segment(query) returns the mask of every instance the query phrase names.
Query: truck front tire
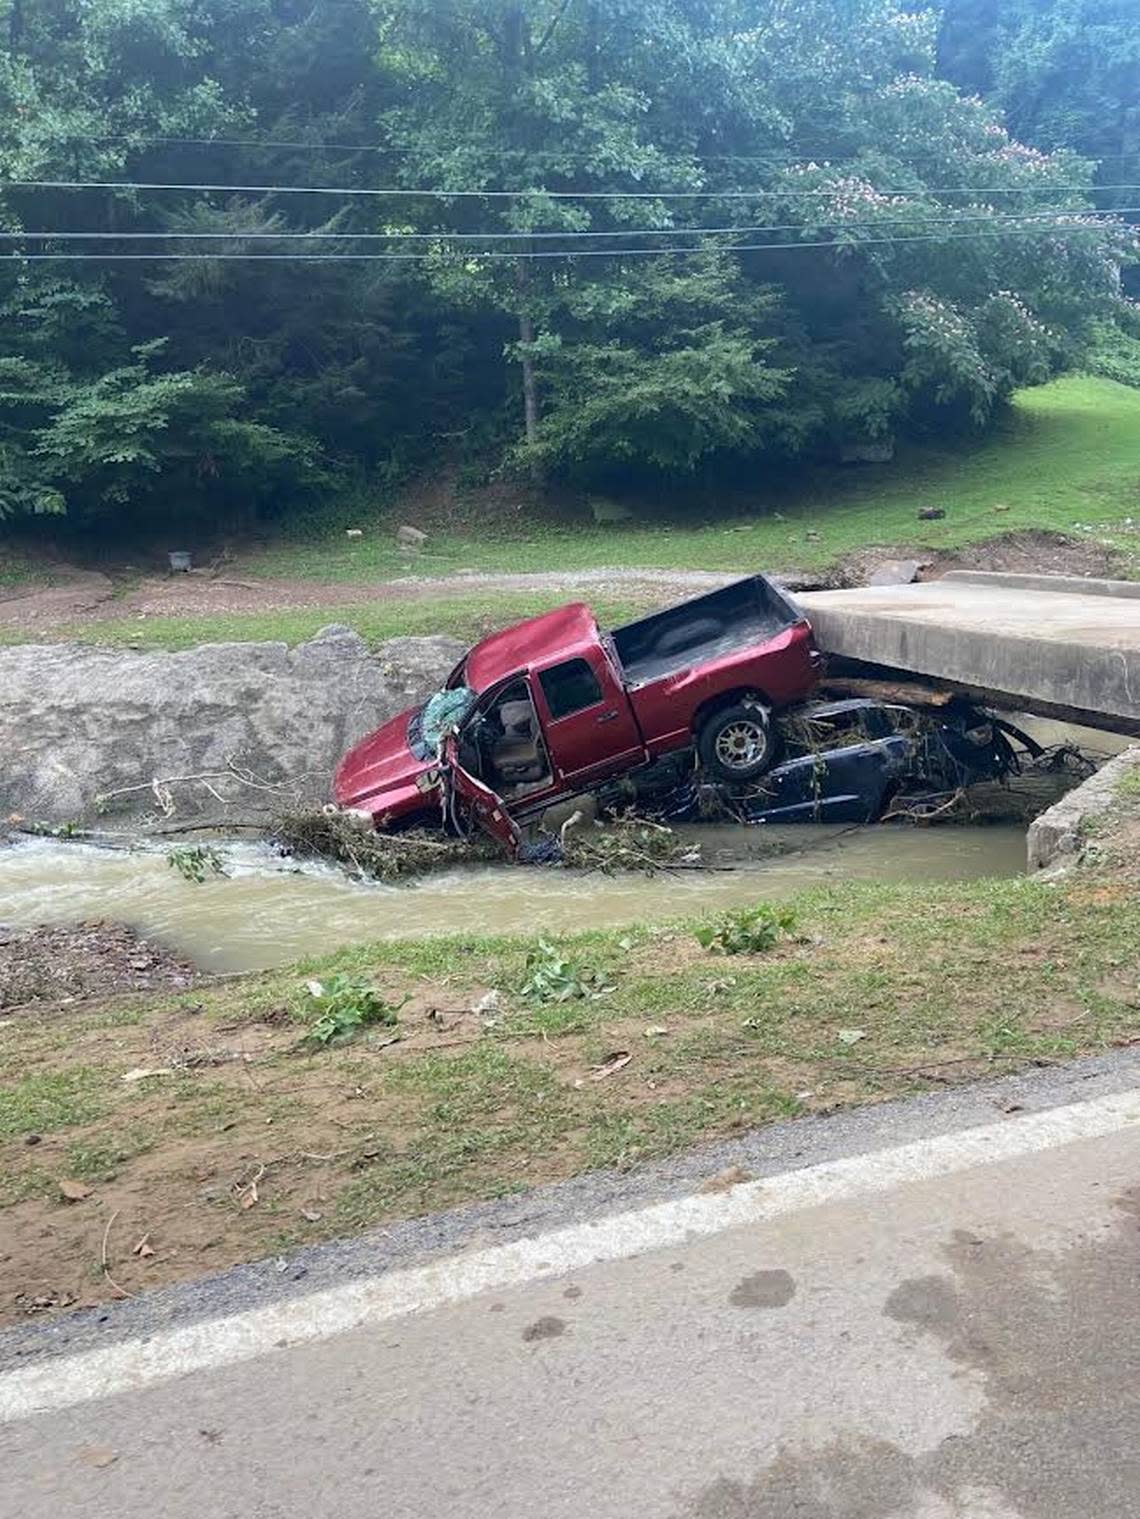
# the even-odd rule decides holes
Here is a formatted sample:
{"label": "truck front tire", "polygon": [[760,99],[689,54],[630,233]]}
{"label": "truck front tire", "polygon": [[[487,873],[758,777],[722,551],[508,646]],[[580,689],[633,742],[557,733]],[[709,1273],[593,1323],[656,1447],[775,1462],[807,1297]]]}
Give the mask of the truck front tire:
{"label": "truck front tire", "polygon": [[743,783],[756,779],[769,769],[775,757],[776,739],[771,726],[767,709],[760,702],[742,701],[713,713],[700,728],[697,738],[698,753],[703,769],[716,780],[732,783]]}

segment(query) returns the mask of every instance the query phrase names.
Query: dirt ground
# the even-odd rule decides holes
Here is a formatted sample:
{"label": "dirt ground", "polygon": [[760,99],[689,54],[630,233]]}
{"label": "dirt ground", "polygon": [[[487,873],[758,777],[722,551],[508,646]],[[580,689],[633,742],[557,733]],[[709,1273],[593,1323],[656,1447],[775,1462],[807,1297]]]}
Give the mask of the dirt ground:
{"label": "dirt ground", "polygon": [[[559,943],[560,953],[607,988],[598,997],[540,1002],[527,994],[529,943],[452,941],[363,946],[319,965],[183,986],[186,970],[113,927],[30,936],[43,960],[70,959],[81,992],[9,1008],[0,1018],[0,1323],[98,1303],[463,1201],[502,1195],[592,1168],[623,1167],[734,1131],[1130,1042],[1138,1038],[1136,966],[1140,903],[1132,872],[1136,810],[1098,842],[1097,863],[1059,885],[1021,880],[859,890],[805,899],[790,933],[767,952],[713,956],[687,927],[630,930]],[[303,1038],[312,1016],[308,979],[336,972],[361,979],[396,1010],[396,1024],[374,1024],[349,1043],[317,1046]]]}
{"label": "dirt ground", "polygon": [[996,572],[1051,574],[1085,577],[1113,576],[1114,553],[1102,545],[1045,531],[1026,530],[1011,533],[983,542],[950,551],[934,551],[913,547],[883,548],[871,547],[846,556],[839,561],[828,583],[836,588],[864,585],[877,566],[887,559],[917,560],[922,567],[918,578],[924,580],[937,579],[955,569],[969,569]]}
{"label": "dirt ground", "polygon": [[66,1004],[93,997],[128,991],[148,991],[163,987],[186,988],[193,984],[197,974],[192,966],[166,950],[146,941],[124,925],[96,922],[70,927],[42,927],[18,933],[0,926],[0,1011],[35,1002]]}
{"label": "dirt ground", "polygon": [[[48,632],[72,622],[197,614],[202,615],[357,605],[365,602],[443,599],[472,591],[588,589],[596,597],[658,589],[674,598],[679,586],[695,593],[716,578],[700,572],[613,569],[527,574],[461,574],[442,578],[365,582],[326,582],[302,579],[255,579],[205,568],[185,575],[148,575],[125,588],[105,573],[57,569],[64,582],[48,587],[31,587],[0,596],[0,627],[23,633]],[[831,570],[814,577],[793,577],[792,584],[806,590],[808,583],[840,587],[863,585],[877,566],[888,558],[916,559],[923,564],[921,579],[935,578],[955,568],[1067,574],[1081,576],[1112,574],[1113,555],[1102,546],[1038,530],[1010,534],[953,552],[936,552],[905,545],[872,547],[844,557]]]}

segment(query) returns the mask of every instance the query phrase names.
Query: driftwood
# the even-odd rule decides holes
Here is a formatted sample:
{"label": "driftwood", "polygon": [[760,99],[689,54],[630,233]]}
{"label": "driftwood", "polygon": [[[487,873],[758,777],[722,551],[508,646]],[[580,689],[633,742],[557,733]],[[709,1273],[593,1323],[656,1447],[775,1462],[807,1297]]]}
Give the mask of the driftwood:
{"label": "driftwood", "polygon": [[917,706],[939,707],[948,705],[954,698],[951,692],[916,682],[892,681],[858,677],[828,676],[819,688],[829,696],[862,698],[889,703]]}

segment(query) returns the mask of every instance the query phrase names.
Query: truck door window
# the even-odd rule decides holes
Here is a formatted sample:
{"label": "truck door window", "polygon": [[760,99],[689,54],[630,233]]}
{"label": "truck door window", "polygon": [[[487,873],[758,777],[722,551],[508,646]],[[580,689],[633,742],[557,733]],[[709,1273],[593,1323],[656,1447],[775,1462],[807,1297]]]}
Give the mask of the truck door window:
{"label": "truck door window", "polygon": [[548,786],[552,779],[549,762],[530,691],[525,680],[518,680],[499,691],[476,715],[460,747],[461,760],[469,771],[499,794],[508,799]]}
{"label": "truck door window", "polygon": [[557,720],[599,704],[602,700],[602,691],[596,675],[586,659],[578,658],[569,660],[540,672],[539,678],[552,721]]}

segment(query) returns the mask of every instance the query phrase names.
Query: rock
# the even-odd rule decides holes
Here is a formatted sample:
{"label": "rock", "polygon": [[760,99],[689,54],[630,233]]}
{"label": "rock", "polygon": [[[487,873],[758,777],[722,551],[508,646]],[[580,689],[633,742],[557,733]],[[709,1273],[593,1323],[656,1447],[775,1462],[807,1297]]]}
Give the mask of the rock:
{"label": "rock", "polygon": [[396,536],[397,542],[401,547],[411,549],[420,549],[427,541],[428,536],[426,532],[409,525],[400,525],[397,530]]}
{"label": "rock", "polygon": [[875,463],[890,462],[894,457],[895,447],[893,438],[852,440],[840,445],[839,457],[841,463]]}
{"label": "rock", "polygon": [[867,582],[868,586],[880,586],[903,585],[913,583],[918,577],[923,564],[919,561],[891,559],[881,562],[870,575]]}
{"label": "rock", "polygon": [[[127,821],[162,812],[150,783],[158,777],[178,819],[268,818],[289,803],[327,800],[332,773],[342,754],[363,735],[439,687],[462,654],[464,645],[446,637],[394,638],[372,655],[362,639],[346,626],[330,626],[294,649],[282,643],[216,643],[177,653],[115,651],[74,644],[24,645],[0,649],[0,795],[5,810],[53,823]],[[217,797],[201,781],[181,779],[205,774]],[[114,791],[103,809],[96,799]]]}
{"label": "rock", "polygon": [[589,503],[594,522],[600,525],[618,524],[632,520],[634,514],[631,509],[622,503],[605,498],[592,498]]}
{"label": "rock", "polygon": [[919,521],[931,521],[944,519],[946,515],[945,509],[940,507],[923,507],[918,510],[917,516]]}

